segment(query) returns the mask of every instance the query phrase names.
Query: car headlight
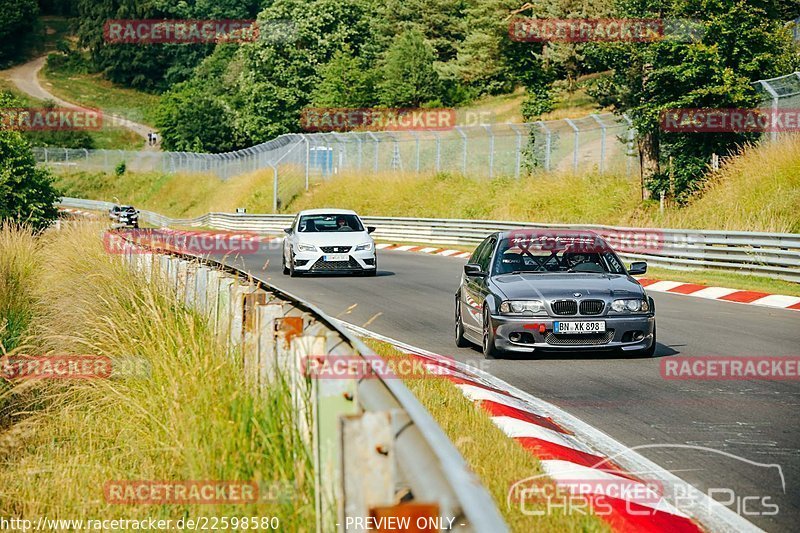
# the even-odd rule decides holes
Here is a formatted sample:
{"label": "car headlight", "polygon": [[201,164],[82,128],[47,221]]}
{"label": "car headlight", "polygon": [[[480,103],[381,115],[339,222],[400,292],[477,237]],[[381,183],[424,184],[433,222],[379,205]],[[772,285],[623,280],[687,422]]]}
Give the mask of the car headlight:
{"label": "car headlight", "polygon": [[618,313],[646,313],[650,310],[648,301],[640,299],[620,299],[614,301],[611,306],[611,311]]}
{"label": "car headlight", "polygon": [[543,302],[539,300],[516,301],[510,300],[502,302],[499,309],[501,314],[507,314],[529,316],[545,315],[545,310]]}
{"label": "car headlight", "polygon": [[298,243],[297,248],[301,251],[313,252],[316,251],[316,247],[314,245],[308,244]]}
{"label": "car headlight", "polygon": [[354,251],[358,251],[371,250],[373,246],[371,242],[367,242],[369,243],[364,243],[357,246],[356,246]]}

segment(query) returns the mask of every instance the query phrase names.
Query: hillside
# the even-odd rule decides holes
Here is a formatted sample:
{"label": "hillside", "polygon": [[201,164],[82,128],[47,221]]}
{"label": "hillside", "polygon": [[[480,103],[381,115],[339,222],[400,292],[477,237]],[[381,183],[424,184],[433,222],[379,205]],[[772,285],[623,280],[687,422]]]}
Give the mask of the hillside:
{"label": "hillside", "polygon": [[[312,207],[333,206],[354,209],[366,215],[496,219],[561,223],[598,223],[641,226],[728,229],[759,231],[800,232],[800,137],[794,136],[775,143],[750,148],[710,178],[705,189],[693,197],[685,208],[669,207],[662,216],[655,202],[640,203],[638,178],[596,174],[535,176],[521,179],[499,178],[490,181],[445,174],[416,176],[390,174],[341,176],[313,187],[283,209],[286,213]],[[118,177],[112,175],[77,173],[58,176],[58,183],[66,195],[108,200],[118,197],[121,201],[174,216],[195,216],[210,211],[232,211],[237,207],[247,207],[249,212],[271,212],[272,171],[257,172],[223,182],[209,175],[132,174]]]}

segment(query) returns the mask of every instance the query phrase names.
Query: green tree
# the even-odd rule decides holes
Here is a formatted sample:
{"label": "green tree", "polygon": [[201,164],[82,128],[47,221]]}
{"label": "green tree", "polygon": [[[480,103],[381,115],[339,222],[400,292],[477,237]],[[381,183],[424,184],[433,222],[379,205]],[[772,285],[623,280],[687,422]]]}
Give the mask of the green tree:
{"label": "green tree", "polygon": [[0,221],[7,220],[28,224],[35,229],[44,229],[58,216],[56,204],[60,198],[54,186],[52,177],[46,169],[37,167],[29,144],[19,132],[0,128]]}
{"label": "green tree", "polygon": [[[614,105],[618,111],[627,113],[636,128],[643,183],[651,192],[672,191],[681,200],[700,186],[700,182],[712,154],[726,155],[736,151],[740,145],[754,139],[753,135],[734,133],[664,133],[660,126],[661,112],[670,109],[697,108],[751,108],[760,105],[760,97],[751,84],[755,80],[791,72],[798,60],[789,35],[782,20],[774,18],[778,12],[772,0],[620,0],[621,15],[633,17],[667,17],[696,19],[701,21],[703,32],[701,40],[668,39],[647,44],[635,43],[605,46],[609,63],[614,68],[611,78],[597,90],[602,102]],[[665,167],[672,156],[672,168]]]}
{"label": "green tree", "polygon": [[20,53],[20,42],[29,42],[30,33],[34,30],[38,12],[38,6],[36,0],[0,0],[0,67],[10,64]]}
{"label": "green tree", "polygon": [[336,52],[331,60],[318,68],[319,82],[314,89],[311,99],[315,106],[356,108],[372,106],[376,103],[375,88],[375,72],[367,65],[365,60],[352,54],[351,49],[347,45],[345,48]]}
{"label": "green tree", "polygon": [[388,106],[409,107],[417,107],[426,102],[433,101],[439,98],[442,85],[439,76],[434,68],[434,52],[432,46],[426,42],[423,35],[417,29],[400,33],[387,51],[382,67],[382,79],[379,83],[379,93],[381,103]]}
{"label": "green tree", "polygon": [[156,124],[162,138],[162,146],[165,150],[221,153],[235,150],[244,147],[237,143],[234,127],[234,115],[221,99],[193,84],[183,83],[162,97],[157,115]]}

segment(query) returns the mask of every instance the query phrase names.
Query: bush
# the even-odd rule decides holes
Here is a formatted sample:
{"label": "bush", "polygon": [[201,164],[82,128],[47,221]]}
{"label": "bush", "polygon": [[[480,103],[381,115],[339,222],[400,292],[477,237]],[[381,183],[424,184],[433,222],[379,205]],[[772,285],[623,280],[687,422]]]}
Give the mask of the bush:
{"label": "bush", "polygon": [[122,176],[126,171],[126,164],[123,160],[121,162],[117,164],[114,171],[116,176]]}
{"label": "bush", "polygon": [[0,129],[0,221],[9,220],[26,224],[36,230],[46,228],[57,216],[56,204],[59,199],[59,194],[54,186],[51,174],[45,169],[37,167],[29,144],[19,132]]}

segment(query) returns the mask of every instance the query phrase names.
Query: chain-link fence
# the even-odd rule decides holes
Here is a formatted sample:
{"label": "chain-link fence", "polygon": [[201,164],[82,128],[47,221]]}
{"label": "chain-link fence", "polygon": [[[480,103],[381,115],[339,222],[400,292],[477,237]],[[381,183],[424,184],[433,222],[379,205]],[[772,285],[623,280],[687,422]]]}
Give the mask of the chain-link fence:
{"label": "chain-link fence", "polygon": [[[276,211],[314,183],[342,174],[367,172],[372,174],[452,172],[475,177],[518,177],[527,173],[560,171],[576,173],[590,169],[604,173],[608,172],[632,174],[639,172],[637,153],[633,142],[634,132],[627,117],[606,113],[579,118],[518,124],[492,124],[454,127],[448,130],[440,130],[289,134],[243,150],[219,154],[172,152],[35,148],[35,156],[39,162],[53,166],[110,172],[123,162],[128,170],[138,172],[156,171],[165,173],[194,172],[212,173],[223,179],[262,169],[272,169],[274,175],[273,206]],[[800,72],[754,83],[754,87],[763,95],[764,105],[779,108],[800,108]]]}

